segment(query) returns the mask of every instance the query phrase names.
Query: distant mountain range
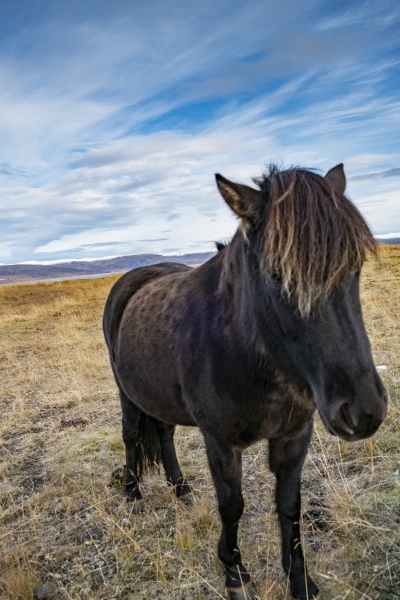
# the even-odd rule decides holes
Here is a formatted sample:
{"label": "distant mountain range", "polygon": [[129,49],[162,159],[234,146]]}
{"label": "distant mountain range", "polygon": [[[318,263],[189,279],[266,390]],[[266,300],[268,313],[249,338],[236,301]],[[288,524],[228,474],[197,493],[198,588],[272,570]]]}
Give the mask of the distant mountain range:
{"label": "distant mountain range", "polygon": [[[58,263],[50,265],[38,264],[26,264],[0,265],[0,284],[31,282],[52,279],[76,278],[106,274],[126,272],[134,268],[164,262],[176,262],[194,266],[200,265],[214,256],[216,252],[206,252],[204,253],[194,253],[182,255],[166,256],[155,254],[145,254],[122,256],[109,259],[104,259],[85,261],[74,261]],[[389,244],[400,244],[400,238],[377,239],[378,242]]]}
{"label": "distant mountain range", "polygon": [[379,243],[390,244],[399,245],[400,243],[400,237],[386,238],[382,238],[376,237],[376,239]]}
{"label": "distant mountain range", "polygon": [[93,275],[107,274],[123,272],[130,270],[134,268],[164,262],[174,262],[186,264],[192,266],[196,266],[201,264],[215,255],[215,252],[208,252],[204,253],[195,253],[176,256],[166,256],[155,254],[145,254],[122,256],[109,259],[102,259],[90,261],[75,261],[58,263],[50,265],[38,264],[26,264],[0,265],[0,285],[4,284],[30,282],[52,279],[77,278]]}

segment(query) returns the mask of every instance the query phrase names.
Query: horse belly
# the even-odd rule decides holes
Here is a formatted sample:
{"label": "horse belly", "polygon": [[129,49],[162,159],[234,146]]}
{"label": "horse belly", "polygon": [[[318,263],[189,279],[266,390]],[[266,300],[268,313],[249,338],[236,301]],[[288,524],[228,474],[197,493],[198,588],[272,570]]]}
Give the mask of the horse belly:
{"label": "horse belly", "polygon": [[167,423],[185,425],[195,425],[185,406],[180,385],[176,345],[174,339],[171,316],[166,308],[167,296],[165,288],[157,281],[140,291],[130,300],[121,322],[114,360],[114,364],[118,379],[125,392],[135,404],[148,414]]}

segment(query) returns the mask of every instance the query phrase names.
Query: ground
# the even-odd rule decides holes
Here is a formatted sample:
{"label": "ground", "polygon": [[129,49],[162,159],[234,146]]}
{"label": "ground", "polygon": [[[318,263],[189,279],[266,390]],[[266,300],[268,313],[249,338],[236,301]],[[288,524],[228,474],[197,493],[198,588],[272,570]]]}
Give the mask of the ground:
{"label": "ground", "polygon": [[[118,398],[101,332],[101,318],[105,299],[116,276],[96,279],[0,287],[0,492],[1,514],[0,549],[0,598],[25,600],[54,591],[54,598],[199,600],[224,597],[222,570],[215,555],[220,523],[201,436],[195,428],[177,428],[177,446],[182,468],[195,490],[198,502],[190,508],[173,499],[162,473],[146,478],[142,488],[147,507],[141,515],[133,514],[124,499],[123,489],[111,481],[111,469],[124,463]],[[392,398],[388,418],[373,439],[349,445],[327,434],[318,419],[303,475],[303,538],[310,572],[320,588],[320,599],[400,599],[400,475],[396,473],[400,459],[400,246],[382,246],[380,264],[369,260],[364,271],[362,286],[363,309],[376,363],[389,367],[381,374]],[[240,544],[244,559],[262,600],[291,598],[280,564],[279,535],[273,501],[273,480],[266,463],[267,444],[261,442],[245,452],[243,485],[246,505],[240,528]]]}

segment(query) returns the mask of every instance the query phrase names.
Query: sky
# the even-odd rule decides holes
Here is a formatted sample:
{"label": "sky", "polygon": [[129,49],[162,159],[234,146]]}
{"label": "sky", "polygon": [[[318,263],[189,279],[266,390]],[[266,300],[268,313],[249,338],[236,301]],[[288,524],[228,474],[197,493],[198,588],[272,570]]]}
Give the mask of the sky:
{"label": "sky", "polygon": [[400,234],[400,3],[396,0],[302,0],[211,0],[85,0],[62,2],[51,0],[0,0],[0,262],[7,264],[29,261],[47,262],[146,253],[172,254],[213,250],[213,241],[231,237],[238,224],[216,189],[214,173],[249,185],[268,163],[316,168],[321,174],[343,161],[348,183],[347,193],[361,211],[376,235]]}

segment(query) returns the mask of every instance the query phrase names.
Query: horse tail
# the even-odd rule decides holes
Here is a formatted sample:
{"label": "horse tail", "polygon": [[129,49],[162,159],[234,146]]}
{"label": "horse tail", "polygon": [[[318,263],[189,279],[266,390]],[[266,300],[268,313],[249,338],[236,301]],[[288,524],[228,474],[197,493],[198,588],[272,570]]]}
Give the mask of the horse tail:
{"label": "horse tail", "polygon": [[143,412],[140,414],[139,429],[139,433],[135,451],[135,462],[134,466],[137,479],[140,481],[144,472],[154,472],[159,466],[161,459],[161,449],[157,427],[156,420]]}

